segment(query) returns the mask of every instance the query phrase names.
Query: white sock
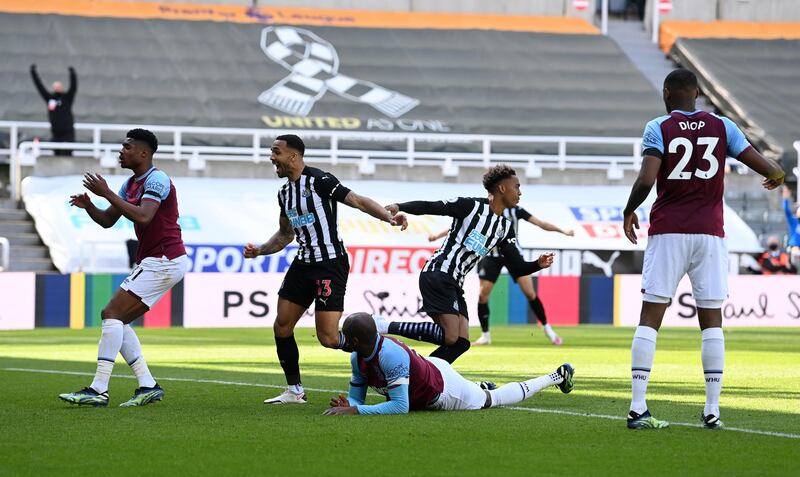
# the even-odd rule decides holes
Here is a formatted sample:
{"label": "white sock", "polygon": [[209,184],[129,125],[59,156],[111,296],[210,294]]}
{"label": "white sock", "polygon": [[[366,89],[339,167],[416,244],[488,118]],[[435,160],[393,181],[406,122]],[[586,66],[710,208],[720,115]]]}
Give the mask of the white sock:
{"label": "white sock", "polygon": [[99,393],[107,392],[109,382],[116,357],[120,350],[123,338],[123,324],[120,320],[112,319],[103,319],[102,326],[101,336],[98,347],[98,363],[95,378],[90,386]]}
{"label": "white sock", "polygon": [[548,338],[552,340],[555,336],[558,336],[556,334],[549,323],[544,325],[543,324],[543,329]]}
{"label": "white sock", "polygon": [[140,342],[135,332],[131,326],[126,324],[123,328],[123,340],[120,352],[125,360],[132,369],[138,381],[140,387],[152,388],[156,383],[151,373],[142,354]]}
{"label": "white sock", "polygon": [[302,384],[298,384],[296,385],[289,385],[288,387],[289,391],[296,395],[300,395],[304,394],[304,388]]}
{"label": "white sock", "polygon": [[722,328],[718,327],[708,328],[702,331],[701,359],[704,371],[706,394],[706,403],[704,409],[704,415],[712,414],[718,417],[720,416],[719,401],[723,380],[724,356],[724,337]]}
{"label": "white sock", "polygon": [[520,402],[548,387],[559,384],[563,381],[563,377],[556,372],[552,373],[522,382],[517,382],[509,383],[489,392],[491,396],[491,407],[504,406],[515,404]]}
{"label": "white sock", "polygon": [[642,414],[647,410],[646,397],[647,386],[655,352],[657,336],[657,330],[646,326],[638,326],[633,337],[631,350],[632,399],[630,409],[638,414]]}

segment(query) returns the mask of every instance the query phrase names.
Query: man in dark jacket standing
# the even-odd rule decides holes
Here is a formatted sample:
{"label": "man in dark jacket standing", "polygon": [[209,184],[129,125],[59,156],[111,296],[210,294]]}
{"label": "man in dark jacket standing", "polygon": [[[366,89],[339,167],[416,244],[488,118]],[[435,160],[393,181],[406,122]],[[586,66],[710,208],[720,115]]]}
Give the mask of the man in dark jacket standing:
{"label": "man in dark jacket standing", "polygon": [[[72,110],[72,106],[77,89],[77,77],[73,67],[69,67],[70,83],[68,91],[64,92],[63,84],[59,81],[55,81],[52,86],[52,92],[48,91],[44,86],[36,70],[36,65],[32,63],[30,70],[33,81],[39,93],[47,105],[49,121],[51,125],[52,142],[75,142],[74,120]],[[72,150],[54,151],[58,155],[72,156]]]}

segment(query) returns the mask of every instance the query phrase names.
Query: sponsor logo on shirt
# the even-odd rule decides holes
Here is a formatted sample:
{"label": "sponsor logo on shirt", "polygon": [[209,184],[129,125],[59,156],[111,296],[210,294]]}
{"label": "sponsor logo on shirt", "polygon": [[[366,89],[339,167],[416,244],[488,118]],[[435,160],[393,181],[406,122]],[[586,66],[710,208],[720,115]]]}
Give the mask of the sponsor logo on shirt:
{"label": "sponsor logo on shirt", "polygon": [[487,237],[476,230],[472,230],[469,234],[465,242],[467,249],[481,256],[486,256],[490,250],[483,245],[486,243]]}
{"label": "sponsor logo on shirt", "polygon": [[299,215],[295,210],[291,209],[287,211],[287,215],[291,223],[293,228],[301,228],[301,227],[313,224],[315,221],[314,214],[310,213]]}

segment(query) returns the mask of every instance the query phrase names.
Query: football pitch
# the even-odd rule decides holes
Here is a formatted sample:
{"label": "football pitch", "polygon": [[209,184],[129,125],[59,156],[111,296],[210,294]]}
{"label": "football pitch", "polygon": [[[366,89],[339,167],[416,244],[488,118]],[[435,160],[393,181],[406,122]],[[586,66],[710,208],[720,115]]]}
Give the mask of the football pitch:
{"label": "football pitch", "polygon": [[[144,352],[157,381],[166,389],[165,401],[140,408],[119,408],[137,386],[127,365],[118,357],[110,387],[111,405],[107,408],[78,408],[60,401],[57,394],[77,390],[91,383],[100,330],[39,329],[31,331],[0,332],[0,380],[3,384],[0,411],[0,475],[104,474],[109,475],[173,474],[184,475],[319,475],[533,475],[551,473],[566,475],[608,475],[631,472],[661,475],[800,475],[800,329],[726,329],[726,363],[721,415],[727,430],[711,431],[698,427],[704,396],[699,330],[661,330],[647,401],[654,416],[670,421],[672,427],[658,431],[630,431],[624,427],[630,396],[630,345],[633,329],[583,326],[559,329],[566,343],[559,348],[547,344],[540,330],[529,327],[494,327],[492,346],[471,349],[455,363],[455,368],[472,380],[492,379],[500,384],[546,374],[567,360],[576,368],[574,391],[566,396],[553,387],[514,407],[470,412],[418,412],[402,416],[321,416],[333,394],[347,390],[350,362],[347,354],[320,347],[310,329],[297,329],[303,379],[310,400],[307,405],[267,406],[261,401],[280,392],[285,382],[276,358],[271,329],[137,329]],[[425,356],[433,347],[405,340]],[[371,391],[370,403],[380,399]]]}

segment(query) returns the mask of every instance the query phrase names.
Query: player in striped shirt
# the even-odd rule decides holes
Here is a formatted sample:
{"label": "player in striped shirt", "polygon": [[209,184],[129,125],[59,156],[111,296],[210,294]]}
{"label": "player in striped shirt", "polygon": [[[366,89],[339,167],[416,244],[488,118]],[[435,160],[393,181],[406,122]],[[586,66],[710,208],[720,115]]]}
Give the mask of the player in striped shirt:
{"label": "player in striped shirt", "polygon": [[[480,283],[480,293],[478,303],[478,316],[482,332],[481,336],[471,344],[474,346],[489,345],[491,341],[489,326],[490,315],[489,298],[495,284],[502,270],[506,265],[506,261],[497,248],[477,263],[477,267]],[[548,322],[544,307],[533,286],[533,280],[530,275],[521,277],[512,275],[512,277],[528,300],[530,307],[537,319],[541,324],[546,335],[552,344],[561,346],[562,340]],[[574,236],[574,230],[565,230],[553,224],[537,218],[519,205],[505,210],[502,215],[511,222],[515,233],[518,234],[519,221],[522,220],[533,224],[547,231],[558,232],[567,236]],[[450,229],[446,229],[442,232],[430,236],[429,240],[434,241],[446,235]]]}
{"label": "player in striped shirt", "polygon": [[[342,329],[349,345],[354,351],[351,356],[352,373],[348,397],[338,395],[331,400],[331,407],[325,411],[325,415],[386,414],[402,414],[421,409],[449,411],[476,410],[516,404],[549,387],[556,386],[565,394],[572,390],[574,370],[567,362],[553,372],[527,381],[513,382],[491,390],[484,390],[479,385],[464,378],[447,361],[434,357],[424,358],[397,339],[379,335],[371,316],[366,313],[355,313],[346,319]],[[364,404],[368,386],[386,398],[385,402],[373,405]]]}
{"label": "player in striped shirt", "polygon": [[261,245],[249,243],[242,250],[246,259],[276,253],[296,239],[299,246],[297,254],[286,274],[278,294],[277,316],[274,326],[277,354],[288,384],[285,392],[264,402],[270,404],[303,403],[307,402],[300,376],[299,353],[293,332],[298,320],[314,302],[317,338],[323,346],[335,349],[343,349],[346,341],[337,328],[343,309],[346,286],[350,267],[346,250],[338,231],[337,206],[339,202],[358,209],[378,219],[405,229],[407,224],[404,214],[391,214],[372,199],[357,194],[341,184],[332,174],[304,165],[305,144],[298,136],[289,134],[276,137],[271,148],[271,160],[278,176],[288,180],[278,192],[278,203],[280,208],[279,229],[269,240]]}
{"label": "player in striped shirt", "polygon": [[484,176],[483,184],[489,194],[488,198],[458,198],[445,201],[414,201],[386,206],[393,215],[402,212],[418,215],[426,214],[452,216],[453,221],[446,239],[442,245],[427,262],[420,275],[419,286],[423,301],[423,309],[435,323],[404,322],[391,322],[380,316],[375,317],[379,332],[399,335],[440,345],[431,355],[451,363],[470,348],[467,307],[463,295],[463,285],[466,274],[473,269],[480,259],[497,247],[507,260],[507,267],[514,276],[525,276],[550,266],[554,257],[553,253],[542,254],[536,262],[525,262],[516,245],[516,235],[512,223],[502,215],[506,209],[516,207],[521,196],[520,183],[513,168],[503,165],[492,167]]}

